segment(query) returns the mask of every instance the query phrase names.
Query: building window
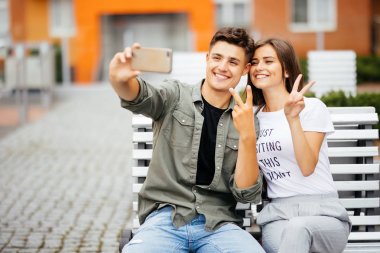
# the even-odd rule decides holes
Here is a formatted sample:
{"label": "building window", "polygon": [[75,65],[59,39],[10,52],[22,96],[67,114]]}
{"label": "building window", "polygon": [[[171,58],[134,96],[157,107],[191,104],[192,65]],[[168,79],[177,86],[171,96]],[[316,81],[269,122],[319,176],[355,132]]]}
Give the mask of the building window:
{"label": "building window", "polygon": [[236,26],[248,28],[251,27],[251,0],[215,0],[216,18],[216,24],[218,28],[229,26]]}
{"label": "building window", "polygon": [[4,38],[9,36],[9,23],[8,4],[8,0],[0,0],[0,38]]}
{"label": "building window", "polygon": [[291,7],[290,5],[291,13],[291,18],[290,29],[294,32],[306,32],[329,31],[334,31],[336,28],[337,13],[336,6],[336,0],[291,0]]}
{"label": "building window", "polygon": [[49,2],[50,20],[49,25],[50,23],[50,35],[54,37],[69,37],[74,35],[75,33],[74,11],[73,8],[73,0],[50,0]]}

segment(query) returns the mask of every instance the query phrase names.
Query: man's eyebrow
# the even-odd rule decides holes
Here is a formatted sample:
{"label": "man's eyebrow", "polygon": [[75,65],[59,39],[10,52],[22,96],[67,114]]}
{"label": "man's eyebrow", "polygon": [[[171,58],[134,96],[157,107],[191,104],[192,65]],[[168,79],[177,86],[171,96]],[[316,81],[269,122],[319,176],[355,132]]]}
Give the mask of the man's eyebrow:
{"label": "man's eyebrow", "polygon": [[240,59],[233,57],[229,57],[229,60],[240,62]]}
{"label": "man's eyebrow", "polygon": [[[228,60],[233,61],[241,62],[240,61],[240,59],[233,57],[228,57],[227,56]],[[213,53],[211,55],[213,56],[224,57],[222,58],[226,57],[222,54],[218,53]]]}

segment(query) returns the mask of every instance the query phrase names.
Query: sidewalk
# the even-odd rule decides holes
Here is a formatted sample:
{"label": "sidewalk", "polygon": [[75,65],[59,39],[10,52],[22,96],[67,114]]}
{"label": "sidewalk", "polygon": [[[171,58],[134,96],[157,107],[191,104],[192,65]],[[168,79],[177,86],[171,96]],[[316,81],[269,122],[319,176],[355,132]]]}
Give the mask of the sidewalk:
{"label": "sidewalk", "polygon": [[41,252],[118,252],[118,237],[123,228],[131,225],[132,201],[130,168],[131,160],[131,113],[121,108],[118,98],[108,85],[63,88],[56,90],[57,98],[51,110],[39,119],[9,132],[0,138],[0,252]]}

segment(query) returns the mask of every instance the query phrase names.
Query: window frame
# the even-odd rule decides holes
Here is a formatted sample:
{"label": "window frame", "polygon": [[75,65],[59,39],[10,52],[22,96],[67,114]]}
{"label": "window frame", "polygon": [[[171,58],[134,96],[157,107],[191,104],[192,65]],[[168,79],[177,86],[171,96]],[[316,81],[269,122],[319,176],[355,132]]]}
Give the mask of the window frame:
{"label": "window frame", "polygon": [[337,0],[328,0],[329,8],[330,12],[329,14],[329,19],[327,23],[319,23],[317,20],[318,15],[317,4],[318,0],[304,0],[308,2],[307,9],[307,17],[309,20],[305,23],[297,23],[293,20],[295,8],[293,8],[295,0],[291,0],[289,8],[290,9],[289,26],[289,30],[293,32],[303,33],[310,32],[329,32],[336,31],[337,27],[337,15],[338,17],[337,8]]}
{"label": "window frame", "polygon": [[[49,32],[51,36],[56,37],[70,37],[74,36],[76,32],[75,17],[74,5],[73,0],[49,0]],[[66,11],[62,14],[62,10]],[[55,21],[60,20],[59,23]]]}
{"label": "window frame", "polygon": [[7,38],[5,37],[9,36],[10,30],[10,21],[9,8],[9,4],[8,0],[0,0],[0,14],[2,11],[5,16],[5,18],[3,15],[5,22],[6,23],[1,22],[0,27],[5,29],[0,29],[0,38]]}
{"label": "window frame", "polygon": [[[252,0],[214,0],[215,12],[215,23],[217,28],[220,28],[226,26],[237,26],[246,28],[250,28],[252,24],[253,17],[252,8],[253,5]],[[235,22],[236,18],[235,17],[235,9],[234,5],[237,4],[243,4],[244,8],[243,9],[243,15],[244,13],[243,21],[238,23]],[[221,15],[222,17],[220,18],[218,10],[219,6],[223,7],[222,8]],[[224,22],[219,22],[220,20]]]}

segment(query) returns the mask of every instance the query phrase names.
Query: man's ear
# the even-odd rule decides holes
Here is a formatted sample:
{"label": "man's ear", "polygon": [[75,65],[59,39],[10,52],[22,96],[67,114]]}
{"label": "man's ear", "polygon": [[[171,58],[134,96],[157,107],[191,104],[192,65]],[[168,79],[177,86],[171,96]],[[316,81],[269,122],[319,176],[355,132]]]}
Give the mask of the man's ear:
{"label": "man's ear", "polygon": [[251,67],[251,63],[247,63],[245,67],[243,72],[243,76],[247,74],[248,73],[249,73]]}

